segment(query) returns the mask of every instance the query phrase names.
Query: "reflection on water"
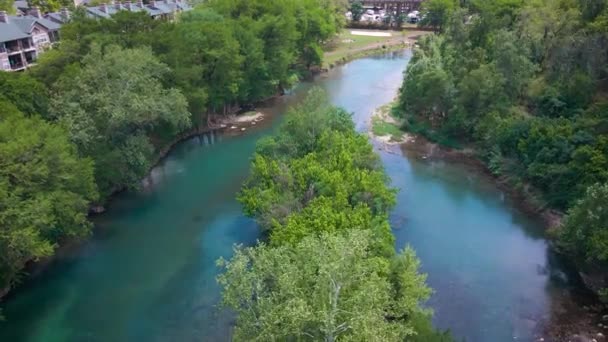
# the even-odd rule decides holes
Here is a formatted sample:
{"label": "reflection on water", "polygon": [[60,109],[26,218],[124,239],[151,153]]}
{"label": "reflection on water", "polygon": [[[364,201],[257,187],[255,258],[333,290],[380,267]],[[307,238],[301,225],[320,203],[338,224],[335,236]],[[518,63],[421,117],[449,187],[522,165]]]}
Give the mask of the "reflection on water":
{"label": "reflection on water", "polygon": [[394,185],[401,189],[391,220],[399,249],[408,243],[414,246],[423,264],[423,271],[428,273],[428,281],[436,292],[428,303],[435,311],[435,322],[438,327],[451,330],[455,336],[471,341],[509,341],[516,340],[530,341],[543,336],[543,328],[553,320],[552,302],[565,300],[569,290],[579,285],[564,270],[563,264],[549,249],[547,243],[542,237],[541,223],[520,213],[502,192],[498,190],[490,180],[466,167],[442,162],[426,162],[403,157],[398,149],[393,154],[382,151],[381,156]]}

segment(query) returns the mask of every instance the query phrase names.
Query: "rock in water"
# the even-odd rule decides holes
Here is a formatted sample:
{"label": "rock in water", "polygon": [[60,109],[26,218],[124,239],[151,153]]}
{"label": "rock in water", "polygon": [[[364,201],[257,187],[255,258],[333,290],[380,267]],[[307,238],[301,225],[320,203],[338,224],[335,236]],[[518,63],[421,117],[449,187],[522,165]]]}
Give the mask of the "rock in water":
{"label": "rock in water", "polygon": [[89,212],[93,214],[98,214],[102,213],[106,211],[105,207],[101,205],[90,206]]}

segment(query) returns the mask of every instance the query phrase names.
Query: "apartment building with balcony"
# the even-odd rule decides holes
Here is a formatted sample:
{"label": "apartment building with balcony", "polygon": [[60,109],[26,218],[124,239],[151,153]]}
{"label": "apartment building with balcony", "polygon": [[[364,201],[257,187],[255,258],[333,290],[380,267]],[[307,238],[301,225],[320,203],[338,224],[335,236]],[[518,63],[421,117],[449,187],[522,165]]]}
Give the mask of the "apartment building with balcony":
{"label": "apartment building with balcony", "polygon": [[110,18],[111,16],[119,11],[144,12],[148,13],[153,19],[170,20],[168,21],[175,19],[175,15],[180,12],[192,10],[192,7],[184,0],[151,0],[145,5],[142,0],[132,2],[130,1],[118,2],[110,1],[110,3],[103,3],[98,6],[85,7],[89,16],[97,18]]}
{"label": "apartment building with balcony", "polygon": [[0,70],[9,71],[20,71],[32,66],[35,62],[39,54],[50,48],[53,43],[59,39],[59,32],[60,24],[53,22],[42,17],[41,12],[37,9],[32,9],[29,15],[23,16],[10,16],[4,11],[0,11]]}

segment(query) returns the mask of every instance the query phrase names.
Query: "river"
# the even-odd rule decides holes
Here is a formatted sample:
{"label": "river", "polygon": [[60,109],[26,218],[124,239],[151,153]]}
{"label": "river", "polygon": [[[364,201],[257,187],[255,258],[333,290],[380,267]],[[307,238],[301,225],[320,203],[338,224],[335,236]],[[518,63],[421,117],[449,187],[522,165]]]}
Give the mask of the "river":
{"label": "river", "polygon": [[[0,341],[228,341],[232,315],[217,308],[219,289],[215,282],[217,257],[230,257],[233,243],[254,244],[260,233],[255,223],[241,214],[235,195],[246,176],[255,142],[275,128],[287,106],[298,102],[313,84],[325,88],[334,103],[351,111],[358,129],[365,130],[371,111],[395,98],[410,52],[397,52],[354,61],[297,87],[292,94],[276,100],[261,110],[275,117],[239,136],[208,135],[181,143],[152,173],[141,192],[121,194],[112,202],[107,212],[95,219],[96,233],[84,246],[62,256],[46,271],[28,281],[3,303],[5,322],[0,323]],[[490,181],[461,166],[410,159],[398,151],[379,151],[394,185],[400,189],[397,205],[390,218],[399,248],[411,243],[421,259],[423,271],[429,274],[428,283],[436,292],[427,304],[435,310],[434,324],[468,341],[531,341],[542,322],[550,320],[555,306],[568,284],[568,279],[541,236],[538,223],[522,215]]]}

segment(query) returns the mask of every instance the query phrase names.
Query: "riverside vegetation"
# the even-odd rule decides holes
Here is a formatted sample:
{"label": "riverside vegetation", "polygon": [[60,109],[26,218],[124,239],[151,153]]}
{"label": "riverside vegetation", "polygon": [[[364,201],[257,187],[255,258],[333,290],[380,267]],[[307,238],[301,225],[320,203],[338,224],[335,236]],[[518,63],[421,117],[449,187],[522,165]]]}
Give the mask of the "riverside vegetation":
{"label": "riverside vegetation", "polygon": [[208,125],[216,116],[235,111],[241,106],[275,95],[293,84],[301,73],[322,61],[321,45],[338,31],[342,24],[342,4],[328,0],[212,0],[199,5],[192,11],[182,14],[176,22],[155,21],[143,13],[119,12],[110,19],[90,19],[80,10],[76,10],[71,21],[61,28],[61,40],[55,48],[40,56],[37,66],[25,73],[0,73],[0,239],[0,292],[6,291],[18,281],[27,262],[52,255],[59,245],[69,240],[87,236],[92,228],[86,217],[91,204],[105,202],[112,193],[127,187],[137,187],[160,151],[180,133]]}
{"label": "riverside vegetation", "polygon": [[251,248],[236,248],[233,259],[218,261],[225,271],[218,279],[224,290],[224,303],[237,312],[235,340],[298,340],[353,341],[370,340],[393,341],[451,341],[449,334],[434,332],[429,322],[430,312],[420,305],[432,293],[425,283],[426,276],[418,272],[419,261],[410,247],[396,254],[387,215],[395,202],[395,190],[387,186],[388,181],[381,164],[366,136],[356,132],[350,115],[342,109],[330,106],[322,90],[313,89],[306,100],[287,114],[285,121],[276,134],[260,141],[253,159],[250,174],[238,197],[247,215],[256,219],[267,235],[267,241]]}
{"label": "riverside vegetation", "polygon": [[605,1],[587,0],[522,0],[470,1],[460,4],[450,0],[430,0],[425,2],[426,24],[435,27],[439,34],[422,38],[407,69],[398,104],[399,111],[405,120],[405,128],[422,133],[439,141],[473,145],[493,173],[508,178],[518,189],[536,199],[538,206],[567,210],[568,214],[562,225],[555,230],[556,243],[559,249],[572,257],[583,271],[594,274],[593,289],[607,302],[608,248],[608,105],[606,89],[608,72],[608,6]]}

